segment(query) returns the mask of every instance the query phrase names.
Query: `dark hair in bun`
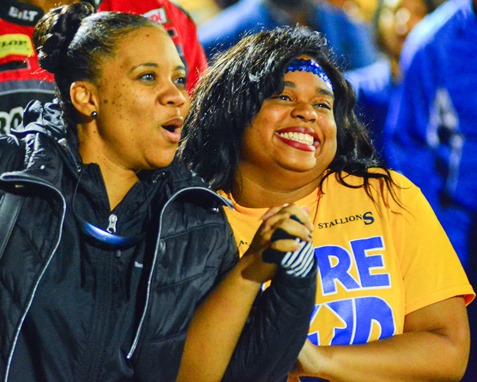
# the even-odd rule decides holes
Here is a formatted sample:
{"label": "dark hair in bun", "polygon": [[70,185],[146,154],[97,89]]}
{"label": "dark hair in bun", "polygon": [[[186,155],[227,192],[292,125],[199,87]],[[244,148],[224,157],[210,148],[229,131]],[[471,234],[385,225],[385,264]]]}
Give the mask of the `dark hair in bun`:
{"label": "dark hair in bun", "polygon": [[37,23],[33,36],[33,41],[38,54],[38,58],[40,66],[51,73],[56,74],[61,68],[61,62],[63,61],[69,46],[80,26],[83,19],[95,12],[94,7],[89,3],[84,3],[80,2],[74,4],[69,7],[59,7],[52,10]]}
{"label": "dark hair in bun", "polygon": [[58,97],[65,113],[65,122],[69,125],[74,125],[76,121],[76,111],[72,105],[69,93],[70,87],[73,82],[81,80],[88,81],[95,83],[102,73],[102,63],[104,59],[113,55],[118,42],[129,33],[143,27],[153,27],[162,28],[160,25],[142,16],[128,13],[110,12],[103,12],[95,13],[94,7],[90,3],[80,2],[52,9],[42,17],[36,26],[33,35],[33,42],[37,52],[40,66],[55,76]]}

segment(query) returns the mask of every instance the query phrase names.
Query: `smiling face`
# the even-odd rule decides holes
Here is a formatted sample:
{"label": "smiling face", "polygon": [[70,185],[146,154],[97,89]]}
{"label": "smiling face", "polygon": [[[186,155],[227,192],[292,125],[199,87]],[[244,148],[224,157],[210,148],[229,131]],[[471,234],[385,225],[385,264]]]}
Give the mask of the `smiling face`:
{"label": "smiling face", "polygon": [[114,56],[105,59],[100,78],[96,87],[96,93],[98,101],[98,117],[94,127],[80,143],[80,152],[85,162],[108,163],[130,170],[155,169],[169,165],[173,159],[180,137],[181,127],[189,109],[189,102],[185,81],[186,75],[185,68],[173,43],[165,31],[155,27],[144,27],[128,34],[119,42]]}
{"label": "smiling face", "polygon": [[242,176],[259,178],[264,176],[281,179],[298,174],[306,182],[319,180],[333,159],[337,150],[336,125],[333,112],[334,96],[327,83],[317,75],[308,71],[290,71],[285,74],[283,80],[284,86],[282,91],[265,100],[261,108],[249,127],[245,129],[241,162],[239,166],[239,170]]}

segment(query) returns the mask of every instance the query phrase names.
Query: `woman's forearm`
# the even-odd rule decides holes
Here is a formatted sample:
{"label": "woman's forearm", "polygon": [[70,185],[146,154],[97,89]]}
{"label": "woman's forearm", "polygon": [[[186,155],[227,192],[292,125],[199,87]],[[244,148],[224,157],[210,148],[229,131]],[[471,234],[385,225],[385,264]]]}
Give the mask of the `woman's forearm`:
{"label": "woman's forearm", "polygon": [[[293,205],[288,205],[283,207],[271,208],[263,218],[263,223],[257,232],[248,251],[209,295],[196,311],[188,330],[184,352],[177,381],[202,381],[206,382],[221,381],[226,371],[242,381],[248,365],[243,354],[250,344],[253,349],[261,345],[256,340],[276,336],[275,326],[300,325],[302,337],[299,344],[293,352],[293,358],[286,369],[285,374],[289,371],[306,337],[309,319],[314,303],[316,280],[315,274],[316,266],[312,266],[307,278],[303,277],[299,281],[289,282],[289,278],[299,277],[286,274],[273,290],[279,293],[267,293],[259,305],[265,308],[257,310],[257,317],[251,317],[253,328],[246,331],[245,338],[241,338],[242,333],[260,288],[263,283],[272,279],[277,271],[277,265],[263,261],[262,256],[264,251],[271,248],[278,253],[300,250],[302,242],[311,242],[311,222],[307,211]],[[306,292],[303,299],[297,298],[291,299],[300,303],[300,308],[294,311],[298,315],[289,321],[284,314],[282,320],[274,314],[290,300],[286,293],[280,293],[282,288]],[[282,230],[292,237],[300,239],[300,243],[293,239],[273,239],[276,230]],[[279,342],[269,354],[277,354],[285,349],[289,349],[288,344]],[[227,369],[240,338],[238,356],[231,368]],[[306,253],[313,257],[313,252]]]}
{"label": "woman's forearm", "polygon": [[[248,276],[255,273],[250,269],[255,267],[253,256],[244,256],[207,298],[197,310],[189,328],[183,356],[177,381],[189,381],[206,382],[221,381],[250,312],[253,303],[261,286],[261,282]],[[265,265],[269,272],[273,273],[276,267],[272,265]]]}
{"label": "woman's forearm", "polygon": [[311,375],[334,381],[383,381],[387,380],[398,381],[459,381],[464,373],[467,364],[470,340],[467,317],[463,299],[459,297],[455,297],[422,309],[406,317],[406,326],[404,334],[360,345],[327,346],[317,347],[308,342],[300,354],[298,366],[301,370],[298,375]]}

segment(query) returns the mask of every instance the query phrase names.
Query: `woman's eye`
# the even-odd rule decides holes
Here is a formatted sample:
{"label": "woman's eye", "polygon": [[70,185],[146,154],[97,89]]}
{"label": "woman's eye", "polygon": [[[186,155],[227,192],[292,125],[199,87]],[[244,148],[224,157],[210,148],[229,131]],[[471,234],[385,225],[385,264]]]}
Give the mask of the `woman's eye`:
{"label": "woman's eye", "polygon": [[325,103],[316,103],[314,106],[318,108],[324,108],[330,110],[331,110],[331,106],[329,104]]}
{"label": "woman's eye", "polygon": [[177,78],[174,82],[179,86],[184,87],[185,87],[187,83],[187,78],[185,76]]}
{"label": "woman's eye", "polygon": [[276,99],[284,101],[288,101],[292,99],[288,96],[283,94],[279,94],[271,97],[272,99]]}
{"label": "woman's eye", "polygon": [[148,81],[153,81],[157,78],[156,77],[154,74],[150,73],[147,73],[142,75],[139,77],[143,80]]}

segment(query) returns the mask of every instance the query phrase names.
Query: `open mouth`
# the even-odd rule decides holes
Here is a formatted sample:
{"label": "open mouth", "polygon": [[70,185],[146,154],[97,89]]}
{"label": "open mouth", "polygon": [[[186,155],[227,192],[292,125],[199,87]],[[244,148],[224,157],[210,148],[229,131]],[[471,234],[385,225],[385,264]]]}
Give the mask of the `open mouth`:
{"label": "open mouth", "polygon": [[161,127],[170,132],[174,132],[178,127],[179,129],[179,126],[173,125],[164,125]]}
{"label": "open mouth", "polygon": [[161,128],[168,132],[163,132],[162,136],[163,135],[166,139],[175,144],[176,144],[180,141],[181,135],[181,129],[184,123],[184,119],[179,117],[174,117],[170,119],[163,122],[165,123],[161,125]]}
{"label": "open mouth", "polygon": [[293,128],[277,131],[275,134],[280,141],[296,149],[304,151],[312,152],[316,151],[316,150],[319,145],[319,141],[317,136],[315,132],[309,129],[301,128]]}
{"label": "open mouth", "polygon": [[174,133],[182,127],[184,122],[183,118],[175,117],[171,119],[170,119],[163,124],[162,127],[164,129],[172,133]]}
{"label": "open mouth", "polygon": [[278,132],[278,135],[283,138],[287,140],[295,141],[304,144],[309,145],[313,145],[314,141],[314,137],[308,134],[301,133],[295,132],[283,132],[285,133]]}

